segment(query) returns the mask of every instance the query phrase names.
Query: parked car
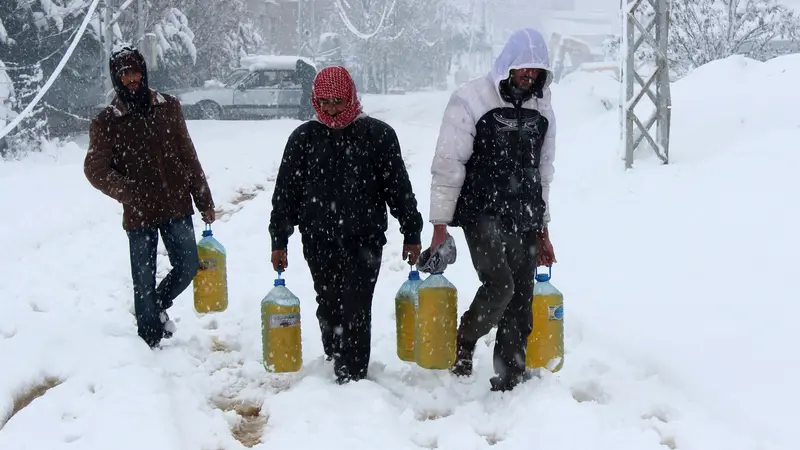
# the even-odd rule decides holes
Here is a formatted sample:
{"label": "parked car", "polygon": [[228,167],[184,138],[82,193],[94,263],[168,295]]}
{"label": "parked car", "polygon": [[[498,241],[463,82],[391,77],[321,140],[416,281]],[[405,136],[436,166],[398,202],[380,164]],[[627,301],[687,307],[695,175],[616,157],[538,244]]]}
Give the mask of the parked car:
{"label": "parked car", "polygon": [[[177,96],[182,104],[185,116],[189,119],[205,119],[212,120],[228,118],[302,118],[301,107],[301,99],[303,95],[303,84],[297,72],[298,60],[301,60],[313,68],[315,75],[316,69],[313,62],[301,57],[293,56],[267,56],[257,55],[242,58],[240,68],[233,71],[219,82],[209,82],[203,87],[168,90],[166,92]],[[310,90],[309,80],[305,83]]]}

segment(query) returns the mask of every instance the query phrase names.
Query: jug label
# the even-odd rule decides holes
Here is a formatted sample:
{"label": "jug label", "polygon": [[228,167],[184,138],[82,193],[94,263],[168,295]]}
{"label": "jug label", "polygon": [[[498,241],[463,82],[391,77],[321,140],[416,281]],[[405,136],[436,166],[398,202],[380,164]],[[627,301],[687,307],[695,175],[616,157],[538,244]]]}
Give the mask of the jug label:
{"label": "jug label", "polygon": [[271,314],[269,320],[269,324],[270,328],[280,328],[291,327],[300,325],[300,313],[275,314]]}
{"label": "jug label", "polygon": [[218,264],[217,263],[217,259],[215,258],[201,258],[200,261],[200,270],[213,270],[217,269]]}
{"label": "jug label", "polygon": [[548,308],[548,319],[551,321],[557,321],[563,319],[563,303],[562,305],[550,306]]}

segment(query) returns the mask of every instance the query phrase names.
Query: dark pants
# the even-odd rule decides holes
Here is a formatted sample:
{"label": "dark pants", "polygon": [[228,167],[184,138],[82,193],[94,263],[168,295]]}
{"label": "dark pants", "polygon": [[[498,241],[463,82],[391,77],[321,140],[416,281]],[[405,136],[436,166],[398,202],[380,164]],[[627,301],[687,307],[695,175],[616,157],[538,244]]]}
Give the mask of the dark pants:
{"label": "dark pants", "polygon": [[471,345],[491,330],[494,325],[498,327],[493,359],[494,371],[503,380],[511,380],[524,375],[527,341],[532,329],[532,305],[533,283],[537,252],[537,235],[536,231],[516,232],[505,229],[494,219],[488,218],[464,227],[465,235],[475,269],[482,284],[478,290],[470,307],[462,316],[458,336]]}
{"label": "dark pants", "polygon": [[363,237],[349,237],[343,240],[321,236],[304,235],[302,240],[304,255],[312,276],[317,297],[317,313],[325,354],[334,361],[334,371],[339,382],[366,378],[371,352],[371,312],[374,289],[380,269],[382,253],[386,240],[383,235]]}
{"label": "dark pants", "polygon": [[[152,347],[158,344],[164,335],[164,324],[167,315],[160,314],[171,307],[174,299],[190,285],[199,268],[199,259],[191,215],[187,217],[170,221],[160,225],[128,231],[132,277],[134,290],[134,304],[139,336]],[[159,232],[164,242],[172,268],[168,275],[156,287],[156,267]]]}

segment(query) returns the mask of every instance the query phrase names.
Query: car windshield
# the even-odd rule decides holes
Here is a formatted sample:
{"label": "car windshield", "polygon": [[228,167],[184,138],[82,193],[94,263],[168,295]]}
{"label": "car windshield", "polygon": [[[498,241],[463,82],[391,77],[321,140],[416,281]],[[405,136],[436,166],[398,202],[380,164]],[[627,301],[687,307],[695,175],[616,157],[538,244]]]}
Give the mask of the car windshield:
{"label": "car windshield", "polygon": [[234,85],[241,81],[246,75],[250,73],[248,69],[237,69],[226,76],[223,81],[224,84],[229,87]]}

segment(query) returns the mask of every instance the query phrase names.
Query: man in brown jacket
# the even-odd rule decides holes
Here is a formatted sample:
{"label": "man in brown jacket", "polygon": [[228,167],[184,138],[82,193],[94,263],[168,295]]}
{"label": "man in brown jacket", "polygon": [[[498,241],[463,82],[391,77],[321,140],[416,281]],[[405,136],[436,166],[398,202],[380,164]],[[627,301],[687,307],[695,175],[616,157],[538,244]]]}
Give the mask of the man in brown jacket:
{"label": "man in brown jacket", "polygon": [[[199,267],[199,262],[192,219],[192,198],[207,225],[215,220],[213,200],[202,168],[187,129],[179,101],[175,98],[152,90],[148,87],[147,70],[144,58],[134,47],[125,47],[112,54],[109,63],[116,96],[110,105],[91,122],[89,149],[84,162],[84,172],[91,185],[123,205],[123,226],[129,238],[130,257],[134,291],[134,304],[139,336],[151,347],[157,347],[161,339],[171,337],[175,327],[166,312],[176,297],[190,285]],[[159,232],[163,239],[173,269],[156,287],[156,261]]]}

